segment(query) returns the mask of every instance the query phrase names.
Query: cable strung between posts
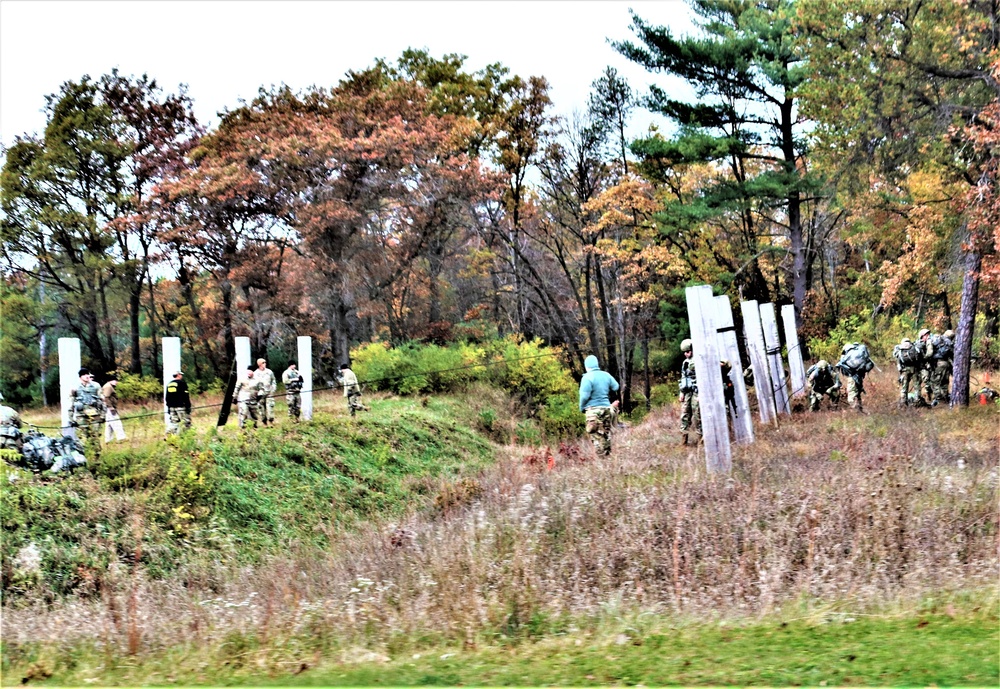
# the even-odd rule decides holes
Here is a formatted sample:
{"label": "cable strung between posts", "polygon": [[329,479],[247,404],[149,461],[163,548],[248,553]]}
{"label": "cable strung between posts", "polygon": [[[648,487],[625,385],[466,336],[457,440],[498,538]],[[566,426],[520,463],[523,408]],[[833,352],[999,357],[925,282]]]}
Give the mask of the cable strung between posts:
{"label": "cable strung between posts", "polygon": [[[509,359],[501,359],[489,362],[475,363],[456,367],[388,376],[372,379],[359,380],[359,385],[366,385],[421,376],[426,376],[481,367],[488,367],[519,362],[532,359],[562,355],[566,352],[555,351]],[[122,422],[164,415],[163,410],[117,418]],[[300,390],[298,394],[342,389],[342,384],[305,390]],[[223,403],[215,403],[190,407],[192,411],[200,409],[221,408]],[[30,424],[36,429],[55,430],[62,430],[64,426],[46,426]],[[257,398],[261,399],[277,398],[288,394],[278,392]],[[623,343],[632,346],[641,343],[643,339],[637,339]],[[647,338],[651,342],[666,340],[666,337]],[[106,423],[105,418],[98,421],[88,422],[88,425]]]}

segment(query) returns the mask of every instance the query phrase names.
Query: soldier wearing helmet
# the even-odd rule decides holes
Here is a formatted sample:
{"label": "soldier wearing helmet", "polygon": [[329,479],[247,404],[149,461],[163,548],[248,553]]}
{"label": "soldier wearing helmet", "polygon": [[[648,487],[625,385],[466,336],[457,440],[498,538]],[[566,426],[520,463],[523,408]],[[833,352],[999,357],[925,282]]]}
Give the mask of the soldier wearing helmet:
{"label": "soldier wearing helmet", "polygon": [[929,329],[923,328],[918,333],[918,342],[917,346],[922,359],[919,364],[919,382],[917,388],[918,397],[922,399],[926,396],[926,402],[929,406],[933,399],[933,395],[931,385],[931,375],[933,368],[933,344],[931,340],[932,334]]}
{"label": "soldier wearing helmet", "polygon": [[806,376],[810,386],[809,405],[810,411],[818,412],[824,396],[829,396],[832,409],[837,410],[839,406],[841,383],[840,378],[835,368],[825,360],[821,359],[806,371]]}
{"label": "soldier wearing helmet", "polygon": [[[691,339],[686,339],[681,342],[680,349],[685,357],[682,365],[679,385],[681,408],[681,420],[682,442],[683,446],[689,444],[689,432],[693,424],[697,437],[696,444],[702,437],[702,427],[694,360],[693,355],[693,344]],[[725,360],[720,360],[724,397],[726,404],[735,406],[733,385],[730,376],[732,368],[730,363]]]}
{"label": "soldier wearing helmet", "polygon": [[912,343],[911,339],[903,337],[899,344],[894,347],[892,355],[897,365],[898,377],[898,383],[900,387],[900,398],[898,403],[901,407],[910,405],[909,389],[912,382],[917,382],[917,398],[921,399],[919,395],[919,388],[918,371],[923,359],[920,348]]}
{"label": "soldier wearing helmet", "polygon": [[929,339],[933,348],[930,382],[932,394],[932,406],[950,401],[950,381],[953,365],[954,343],[954,330],[948,329],[940,336],[933,336]]}

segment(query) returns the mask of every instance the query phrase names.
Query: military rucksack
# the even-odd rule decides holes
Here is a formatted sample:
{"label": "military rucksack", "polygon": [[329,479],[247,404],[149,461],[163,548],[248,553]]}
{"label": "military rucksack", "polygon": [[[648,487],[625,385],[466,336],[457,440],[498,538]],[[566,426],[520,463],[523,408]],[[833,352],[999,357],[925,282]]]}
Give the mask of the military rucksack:
{"label": "military rucksack", "polygon": [[930,339],[933,347],[933,357],[935,360],[946,359],[950,359],[953,354],[954,346],[952,340],[941,335],[932,335]]}
{"label": "military rucksack", "polygon": [[86,459],[83,453],[83,447],[79,442],[69,437],[54,439],[35,431],[29,431],[25,437],[22,449],[25,467],[35,472],[48,471],[55,473],[61,470],[75,468],[86,464]]}
{"label": "military rucksack", "polygon": [[921,359],[921,355],[919,349],[910,343],[901,343],[894,348],[893,356],[902,365],[914,365],[919,363]]}
{"label": "military rucksack", "polygon": [[874,367],[874,363],[871,359],[867,347],[861,343],[853,343],[844,353],[839,364],[857,374],[862,374],[871,371]]}

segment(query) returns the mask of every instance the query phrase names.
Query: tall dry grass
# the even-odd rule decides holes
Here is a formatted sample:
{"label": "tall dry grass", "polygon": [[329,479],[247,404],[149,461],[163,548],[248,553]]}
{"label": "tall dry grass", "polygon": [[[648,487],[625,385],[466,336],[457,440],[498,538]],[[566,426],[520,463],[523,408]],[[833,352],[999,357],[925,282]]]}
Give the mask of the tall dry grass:
{"label": "tall dry grass", "polygon": [[261,645],[308,635],[333,646],[390,644],[394,639],[434,637],[469,643],[486,636],[523,634],[560,621],[648,611],[688,619],[759,616],[793,608],[828,606],[854,611],[871,610],[950,592],[995,588],[998,575],[998,417],[995,408],[896,410],[893,382],[887,373],[869,379],[868,415],[847,411],[797,415],[774,428],[759,428],[756,444],[734,448],[731,476],[708,476],[700,450],[677,446],[677,409],[654,412],[641,426],[618,433],[613,457],[597,460],[585,443],[550,452],[556,463],[524,461],[530,450],[509,447],[498,464],[480,476],[477,485],[449,489],[447,501],[413,512],[402,524],[374,523],[354,532],[334,534],[335,546],[323,554],[288,546],[288,555],[255,569],[230,569],[221,564],[187,567],[175,580],[154,582],[124,563],[108,576],[102,600],[28,604],[4,610],[4,643],[94,640],[122,652],[221,642],[235,632],[254,634]]}

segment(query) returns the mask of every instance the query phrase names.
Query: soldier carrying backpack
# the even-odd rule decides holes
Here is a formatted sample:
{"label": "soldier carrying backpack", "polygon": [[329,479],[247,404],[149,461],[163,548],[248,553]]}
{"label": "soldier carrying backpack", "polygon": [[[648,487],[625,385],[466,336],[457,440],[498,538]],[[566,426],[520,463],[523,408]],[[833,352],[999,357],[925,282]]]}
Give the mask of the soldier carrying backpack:
{"label": "soldier carrying backpack", "polygon": [[954,344],[954,331],[948,329],[941,335],[931,335],[929,339],[931,352],[931,359],[930,382],[932,397],[931,405],[935,406],[940,402],[950,402],[950,377],[953,366]]}
{"label": "soldier carrying backpack", "polygon": [[874,364],[865,345],[859,342],[854,342],[843,346],[842,355],[836,367],[848,377],[848,403],[860,412],[863,412],[862,397],[864,392],[863,381],[866,374],[874,368]]}
{"label": "soldier carrying backpack", "polygon": [[[909,338],[903,338],[899,344],[893,348],[893,358],[896,362],[897,368],[899,374],[898,381],[900,388],[900,395],[899,406],[906,406],[910,405],[909,390],[911,382],[915,380],[923,359],[920,348],[913,344]],[[919,380],[916,380],[917,387],[919,392]]]}

